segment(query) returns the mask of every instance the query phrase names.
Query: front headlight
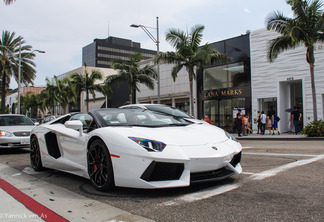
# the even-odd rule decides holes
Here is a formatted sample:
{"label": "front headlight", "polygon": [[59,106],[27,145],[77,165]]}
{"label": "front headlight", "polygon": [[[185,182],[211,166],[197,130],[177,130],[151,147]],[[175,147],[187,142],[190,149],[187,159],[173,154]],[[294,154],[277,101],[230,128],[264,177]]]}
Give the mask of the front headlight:
{"label": "front headlight", "polygon": [[12,134],[10,132],[2,130],[0,130],[0,136],[5,136],[10,137]]}
{"label": "front headlight", "polygon": [[236,138],[226,131],[224,131],[226,136],[230,139],[236,142],[238,142],[238,140]]}
{"label": "front headlight", "polygon": [[157,151],[162,152],[163,150],[166,146],[167,145],[162,142],[157,141],[148,139],[134,137],[130,137],[128,138],[140,145],[148,151],[151,152],[155,152]]}

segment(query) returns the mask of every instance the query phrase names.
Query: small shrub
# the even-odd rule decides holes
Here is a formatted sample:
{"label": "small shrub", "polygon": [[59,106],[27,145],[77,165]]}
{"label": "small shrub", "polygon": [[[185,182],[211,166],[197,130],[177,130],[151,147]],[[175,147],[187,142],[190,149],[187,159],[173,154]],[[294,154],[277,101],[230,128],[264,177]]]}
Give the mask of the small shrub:
{"label": "small shrub", "polygon": [[324,137],[324,121],[322,120],[317,120],[319,121],[314,121],[310,123],[306,126],[304,128],[301,132],[303,134],[309,137]]}

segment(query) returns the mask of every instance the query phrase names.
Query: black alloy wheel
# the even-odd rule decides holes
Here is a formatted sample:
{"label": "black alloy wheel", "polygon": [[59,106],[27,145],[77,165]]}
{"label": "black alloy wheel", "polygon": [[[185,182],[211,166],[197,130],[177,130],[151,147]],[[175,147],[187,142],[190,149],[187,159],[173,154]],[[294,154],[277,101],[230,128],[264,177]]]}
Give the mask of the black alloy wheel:
{"label": "black alloy wheel", "polygon": [[88,168],[88,173],[91,181],[97,190],[102,191],[106,191],[114,187],[114,180],[112,164],[109,151],[103,141],[99,139],[93,141],[90,146],[87,154]]}
{"label": "black alloy wheel", "polygon": [[44,169],[43,168],[41,157],[39,145],[38,140],[36,136],[32,136],[30,146],[30,159],[32,168],[36,171],[40,171]]}

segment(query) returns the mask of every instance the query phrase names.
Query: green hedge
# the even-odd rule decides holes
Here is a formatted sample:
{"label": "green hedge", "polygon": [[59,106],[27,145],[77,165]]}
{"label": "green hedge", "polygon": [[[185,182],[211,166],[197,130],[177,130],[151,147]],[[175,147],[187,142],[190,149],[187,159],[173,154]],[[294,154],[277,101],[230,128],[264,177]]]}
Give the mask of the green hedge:
{"label": "green hedge", "polygon": [[309,137],[324,137],[324,121],[322,120],[317,120],[319,121],[314,121],[310,123],[306,126],[304,128],[301,132],[303,134]]}

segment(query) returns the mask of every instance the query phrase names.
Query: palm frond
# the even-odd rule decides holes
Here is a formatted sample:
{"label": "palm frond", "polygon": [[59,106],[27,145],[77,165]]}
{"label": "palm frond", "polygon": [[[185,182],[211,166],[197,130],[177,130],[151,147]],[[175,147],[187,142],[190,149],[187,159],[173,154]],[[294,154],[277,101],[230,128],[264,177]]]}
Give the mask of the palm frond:
{"label": "palm frond", "polygon": [[278,56],[280,53],[289,49],[293,49],[299,46],[292,41],[290,36],[280,36],[270,41],[268,47],[267,57],[269,61],[269,62],[273,62]]}

